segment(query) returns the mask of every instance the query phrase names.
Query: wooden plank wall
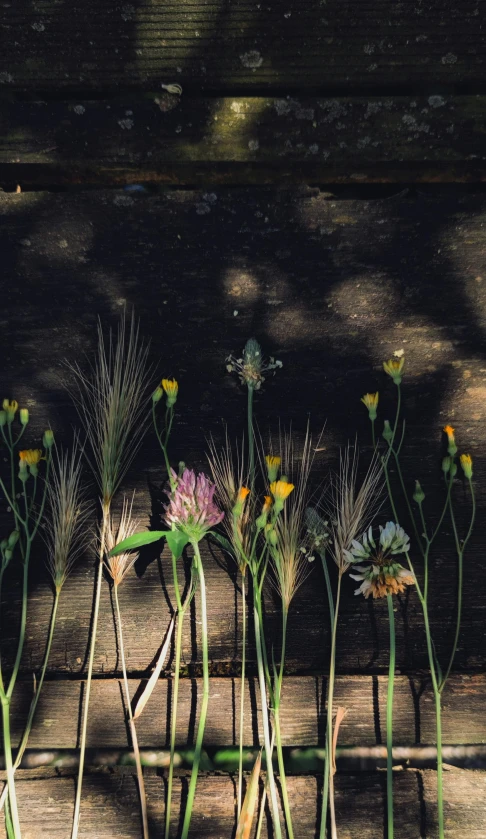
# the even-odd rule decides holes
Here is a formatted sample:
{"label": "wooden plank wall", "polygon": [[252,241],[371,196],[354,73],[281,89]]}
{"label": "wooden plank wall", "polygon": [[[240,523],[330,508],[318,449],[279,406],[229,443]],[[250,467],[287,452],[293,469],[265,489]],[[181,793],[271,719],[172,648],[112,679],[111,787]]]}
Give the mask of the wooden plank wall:
{"label": "wooden plank wall", "polygon": [[[97,318],[113,327],[124,307],[134,308],[150,344],[155,378],[176,375],[181,385],[171,457],[204,469],[208,434],[223,439],[223,418],[234,436],[244,428],[245,394],[224,363],[252,334],[284,364],[255,400],[263,436],[283,418],[302,440],[308,415],[315,435],[326,425],[315,463],[316,482],[324,481],[337,462],[339,447],[358,433],[365,458],[369,457],[369,424],[359,396],[380,389],[380,417],[392,416],[394,391],[381,372],[382,361],[398,349],[405,352],[404,408],[408,426],[404,459],[410,486],[420,477],[432,518],[440,495],[441,427],[452,421],[461,445],[474,456],[479,520],[467,557],[463,627],[453,675],[444,695],[444,743],[473,749],[485,743],[484,538],[481,524],[486,504],[484,473],[486,370],[485,163],[484,0],[388,4],[381,1],[200,2],[19,2],[1,8],[0,109],[0,241],[3,274],[0,343],[3,393],[31,409],[30,443],[36,444],[49,421],[61,441],[70,441],[76,415],[66,389],[71,381],[63,360],[80,360],[95,348]],[[46,768],[42,762],[78,745],[93,592],[93,555],[85,553],[65,587],[45,686],[31,740],[31,766],[18,772],[21,818],[26,839],[69,837],[76,767],[67,760]],[[388,637],[386,608],[354,597],[352,581],[346,581],[339,634],[336,702],[349,709],[340,733],[341,746],[369,749],[383,745]],[[291,609],[283,712],[286,747],[323,748],[330,632],[321,569],[313,566]],[[206,745],[210,750],[236,743],[236,710],[241,689],[241,602],[235,571],[217,549],[207,547],[211,685]],[[131,691],[147,676],[165,634],[174,601],[166,552],[145,550],[121,591]],[[397,672],[395,742],[399,748],[434,746],[434,723],[421,611],[414,591],[397,600]],[[89,839],[141,835],[132,767],[111,765],[107,756],[88,770],[80,836]],[[104,585],[88,742],[101,751],[127,749],[117,645],[108,584]],[[340,836],[384,837],[384,774],[371,769],[337,773],[337,810]],[[28,635],[15,702],[15,732],[19,736],[43,653],[52,599],[39,542],[30,583]],[[482,839],[486,833],[485,778],[472,760],[445,773],[446,837]],[[397,837],[436,837],[435,771],[404,763],[396,775]],[[199,783],[192,836],[227,839],[234,828],[235,776],[208,772]],[[446,659],[454,631],[456,565],[445,536],[432,560],[431,621],[438,657]],[[153,436],[148,434],[123,489],[134,490],[141,524],[160,522],[163,467]],[[193,742],[201,671],[197,606],[184,632],[179,746]],[[319,818],[321,777],[291,774],[289,785],[298,839],[314,838]],[[140,726],[140,744],[146,751],[167,749],[172,657]],[[2,592],[2,656],[8,662],[16,636],[19,604],[18,569],[11,567]],[[245,744],[254,749],[261,743],[254,649],[250,645]],[[152,836],[163,835],[164,769],[146,768]],[[279,613],[270,590],[266,602],[269,639],[279,649]],[[455,490],[464,523],[468,502],[459,480]],[[175,799],[183,798],[188,778],[180,771]]]}

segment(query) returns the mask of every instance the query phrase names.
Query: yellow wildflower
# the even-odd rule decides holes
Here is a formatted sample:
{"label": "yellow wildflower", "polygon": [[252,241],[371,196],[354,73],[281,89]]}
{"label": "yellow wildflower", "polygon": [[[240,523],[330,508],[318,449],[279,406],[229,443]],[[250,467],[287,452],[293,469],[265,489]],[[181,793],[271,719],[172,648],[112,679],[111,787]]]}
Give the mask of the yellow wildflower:
{"label": "yellow wildflower", "polygon": [[15,400],[9,401],[8,399],[4,399],[2,405],[3,409],[6,413],[7,423],[10,424],[13,422],[16,413],[18,409],[18,402]]}
{"label": "yellow wildflower", "polygon": [[401,382],[401,376],[404,365],[404,358],[402,357],[398,359],[394,358],[390,359],[386,362],[383,362],[383,366],[384,370],[393,380],[396,385],[399,385]]}
{"label": "yellow wildflower", "polygon": [[173,407],[177,400],[178,392],[178,382],[174,379],[162,379],[161,385],[167,396],[167,407]]}
{"label": "yellow wildflower", "polygon": [[266,527],[268,515],[272,506],[272,500],[271,496],[266,495],[264,498],[264,504],[260,516],[257,518],[255,523],[257,528],[260,530]]}
{"label": "yellow wildflower", "polygon": [[460,461],[465,477],[469,480],[471,480],[473,472],[472,467],[472,457],[468,454],[462,454],[460,457]]}
{"label": "yellow wildflower", "polygon": [[450,425],[446,425],[443,429],[444,433],[447,435],[448,441],[448,454],[453,457],[457,452],[457,448],[455,440],[454,432],[454,428]]}
{"label": "yellow wildflower", "polygon": [[244,486],[241,486],[238,492],[236,501],[232,511],[234,515],[238,517],[242,514],[245,501],[247,497],[250,493],[250,489]]}
{"label": "yellow wildflower", "polygon": [[23,450],[19,452],[19,457],[21,462],[29,466],[33,466],[38,464],[42,458],[42,449],[29,449],[27,450]]}
{"label": "yellow wildflower", "polygon": [[265,458],[267,466],[268,480],[272,482],[276,481],[279,469],[281,462],[281,458],[278,456],[267,455]]}
{"label": "yellow wildflower", "polygon": [[377,410],[379,398],[379,393],[377,392],[375,393],[367,393],[361,398],[361,402],[366,406],[369,412],[369,416],[370,420],[374,421],[377,416]]}
{"label": "yellow wildflower", "polygon": [[284,480],[279,480],[271,483],[270,488],[274,501],[274,511],[276,516],[283,509],[285,501],[293,490],[295,485]]}

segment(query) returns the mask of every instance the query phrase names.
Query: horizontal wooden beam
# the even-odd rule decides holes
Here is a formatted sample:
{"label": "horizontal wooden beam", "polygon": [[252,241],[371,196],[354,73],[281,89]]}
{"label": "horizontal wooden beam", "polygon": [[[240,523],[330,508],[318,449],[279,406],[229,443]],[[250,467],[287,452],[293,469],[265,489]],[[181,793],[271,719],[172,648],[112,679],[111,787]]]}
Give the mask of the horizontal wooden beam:
{"label": "horizontal wooden beam", "polygon": [[385,0],[329,0],[324,4],[318,0],[303,4],[298,0],[289,0],[283,5],[236,0],[230,4],[216,1],[203,3],[156,0],[122,4],[111,1],[101,5],[92,0],[77,0],[68,4],[47,2],[38,7],[15,3],[2,9],[3,43],[0,80],[7,88],[24,90],[97,89],[177,82],[192,89],[275,88],[341,88],[369,91],[374,86],[389,87],[484,84],[485,46],[481,31],[482,4],[476,0],[435,0],[425,9],[420,5],[400,4],[392,6]]}
{"label": "horizontal wooden beam", "polygon": [[[85,839],[138,839],[141,829],[136,782],[132,769],[90,774],[84,779],[80,834]],[[72,817],[74,794],[73,778],[56,776],[36,770],[37,779],[29,780],[29,772],[18,772],[17,791],[23,836],[34,839],[39,836],[64,837],[69,835]],[[336,815],[339,834],[344,837],[358,835],[364,839],[380,839],[384,836],[385,776],[376,773],[368,775],[337,775],[335,782]],[[412,771],[396,772],[394,779],[395,828],[401,839],[433,839],[437,836],[436,817],[436,773],[432,771]],[[444,775],[444,802],[447,833],[453,838],[484,839],[484,798],[486,794],[486,774],[478,772],[455,770]],[[201,776],[197,786],[191,836],[203,839],[219,839],[230,836],[235,824],[236,779],[227,777]],[[288,777],[289,800],[297,839],[313,839],[317,836],[320,812],[320,779],[309,777]],[[150,826],[155,835],[163,830],[164,820],[165,785],[163,779],[147,773],[145,778]],[[181,798],[187,788],[187,779],[175,778],[173,793],[173,831],[170,836],[175,837]],[[273,835],[265,819],[263,833],[265,838]],[[0,828],[0,838],[5,839],[3,819]]]}
{"label": "horizontal wooden beam", "polygon": [[0,138],[0,182],[25,188],[36,185],[155,183],[164,185],[203,184],[288,183],[308,182],[349,184],[482,182],[486,180],[486,158],[484,154],[484,119],[486,96],[458,96],[302,98],[223,97],[207,99],[161,92],[143,97],[129,95],[108,100],[76,100],[49,102],[10,102],[2,105],[2,130]]}
{"label": "horizontal wooden beam", "polygon": [[[385,743],[386,697],[387,680],[383,677],[343,676],[337,678],[334,705],[344,707],[346,715],[339,732],[339,745],[372,747]],[[84,681],[46,682],[39,702],[35,725],[29,740],[29,749],[72,749],[78,745],[78,723],[84,695]],[[325,739],[325,714],[326,680],[318,677],[287,677],[284,682],[281,714],[284,746],[321,746]],[[446,744],[486,744],[486,722],[483,711],[486,700],[486,675],[464,676],[452,675],[443,696],[443,739]],[[435,743],[435,709],[432,692],[424,679],[399,676],[395,680],[394,745],[431,744]],[[88,745],[92,748],[122,748],[127,745],[127,737],[121,680],[98,680],[93,683],[88,730]],[[236,744],[238,735],[241,680],[228,678],[212,678],[210,684],[209,714],[206,727],[205,744],[212,748]],[[164,749],[169,741],[169,725],[172,690],[171,680],[161,678],[146,710],[137,723],[138,738],[141,748]],[[201,680],[182,679],[180,688],[177,741],[179,747],[184,747],[193,741],[200,703]],[[246,683],[244,744],[251,747],[261,743],[260,697],[257,683],[252,680]],[[20,739],[31,696],[31,685],[22,681],[16,689],[13,709],[15,738]],[[138,695],[141,681],[130,679],[131,696]]]}

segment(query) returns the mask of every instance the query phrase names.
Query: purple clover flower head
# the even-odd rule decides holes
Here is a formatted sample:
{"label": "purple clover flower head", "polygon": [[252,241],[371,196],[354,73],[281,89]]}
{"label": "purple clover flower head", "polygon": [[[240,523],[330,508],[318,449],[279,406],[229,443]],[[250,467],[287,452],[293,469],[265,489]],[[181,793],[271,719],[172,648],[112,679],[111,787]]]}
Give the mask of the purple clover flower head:
{"label": "purple clover flower head", "polygon": [[169,493],[169,503],[165,506],[166,513],[165,518],[168,525],[175,525],[177,529],[185,533],[191,541],[200,541],[208,530],[220,523],[224,517],[224,512],[220,511],[213,499],[216,487],[202,472],[196,476],[194,471],[186,468],[180,478],[175,471],[171,470],[174,485],[174,489]]}

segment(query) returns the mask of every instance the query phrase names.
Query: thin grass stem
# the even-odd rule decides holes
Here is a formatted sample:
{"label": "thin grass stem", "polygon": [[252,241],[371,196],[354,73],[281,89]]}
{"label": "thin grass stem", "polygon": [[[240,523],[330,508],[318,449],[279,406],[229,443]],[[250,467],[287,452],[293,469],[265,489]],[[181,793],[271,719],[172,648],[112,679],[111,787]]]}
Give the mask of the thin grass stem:
{"label": "thin grass stem", "polygon": [[394,833],[393,783],[393,710],[394,688],[395,662],[396,653],[395,650],[395,624],[393,602],[393,596],[388,593],[387,598],[389,622],[390,648],[387,693],[386,720],[387,760],[387,839],[393,839]]}
{"label": "thin grass stem", "polygon": [[119,637],[121,658],[128,716],[136,764],[136,768],[139,787],[139,792],[142,816],[143,834],[145,839],[149,839],[149,833],[147,807],[144,780],[136,731],[131,705],[131,700],[128,683],[121,616],[119,604],[118,591],[118,585],[114,584],[115,603]]}
{"label": "thin grass stem", "polygon": [[239,820],[241,812],[242,802],[243,770],[243,753],[244,721],[245,689],[246,663],[246,587],[245,574],[242,572],[241,580],[242,618],[242,653],[241,676],[240,703],[239,736],[239,757],[238,780],[237,813],[237,820]]}

